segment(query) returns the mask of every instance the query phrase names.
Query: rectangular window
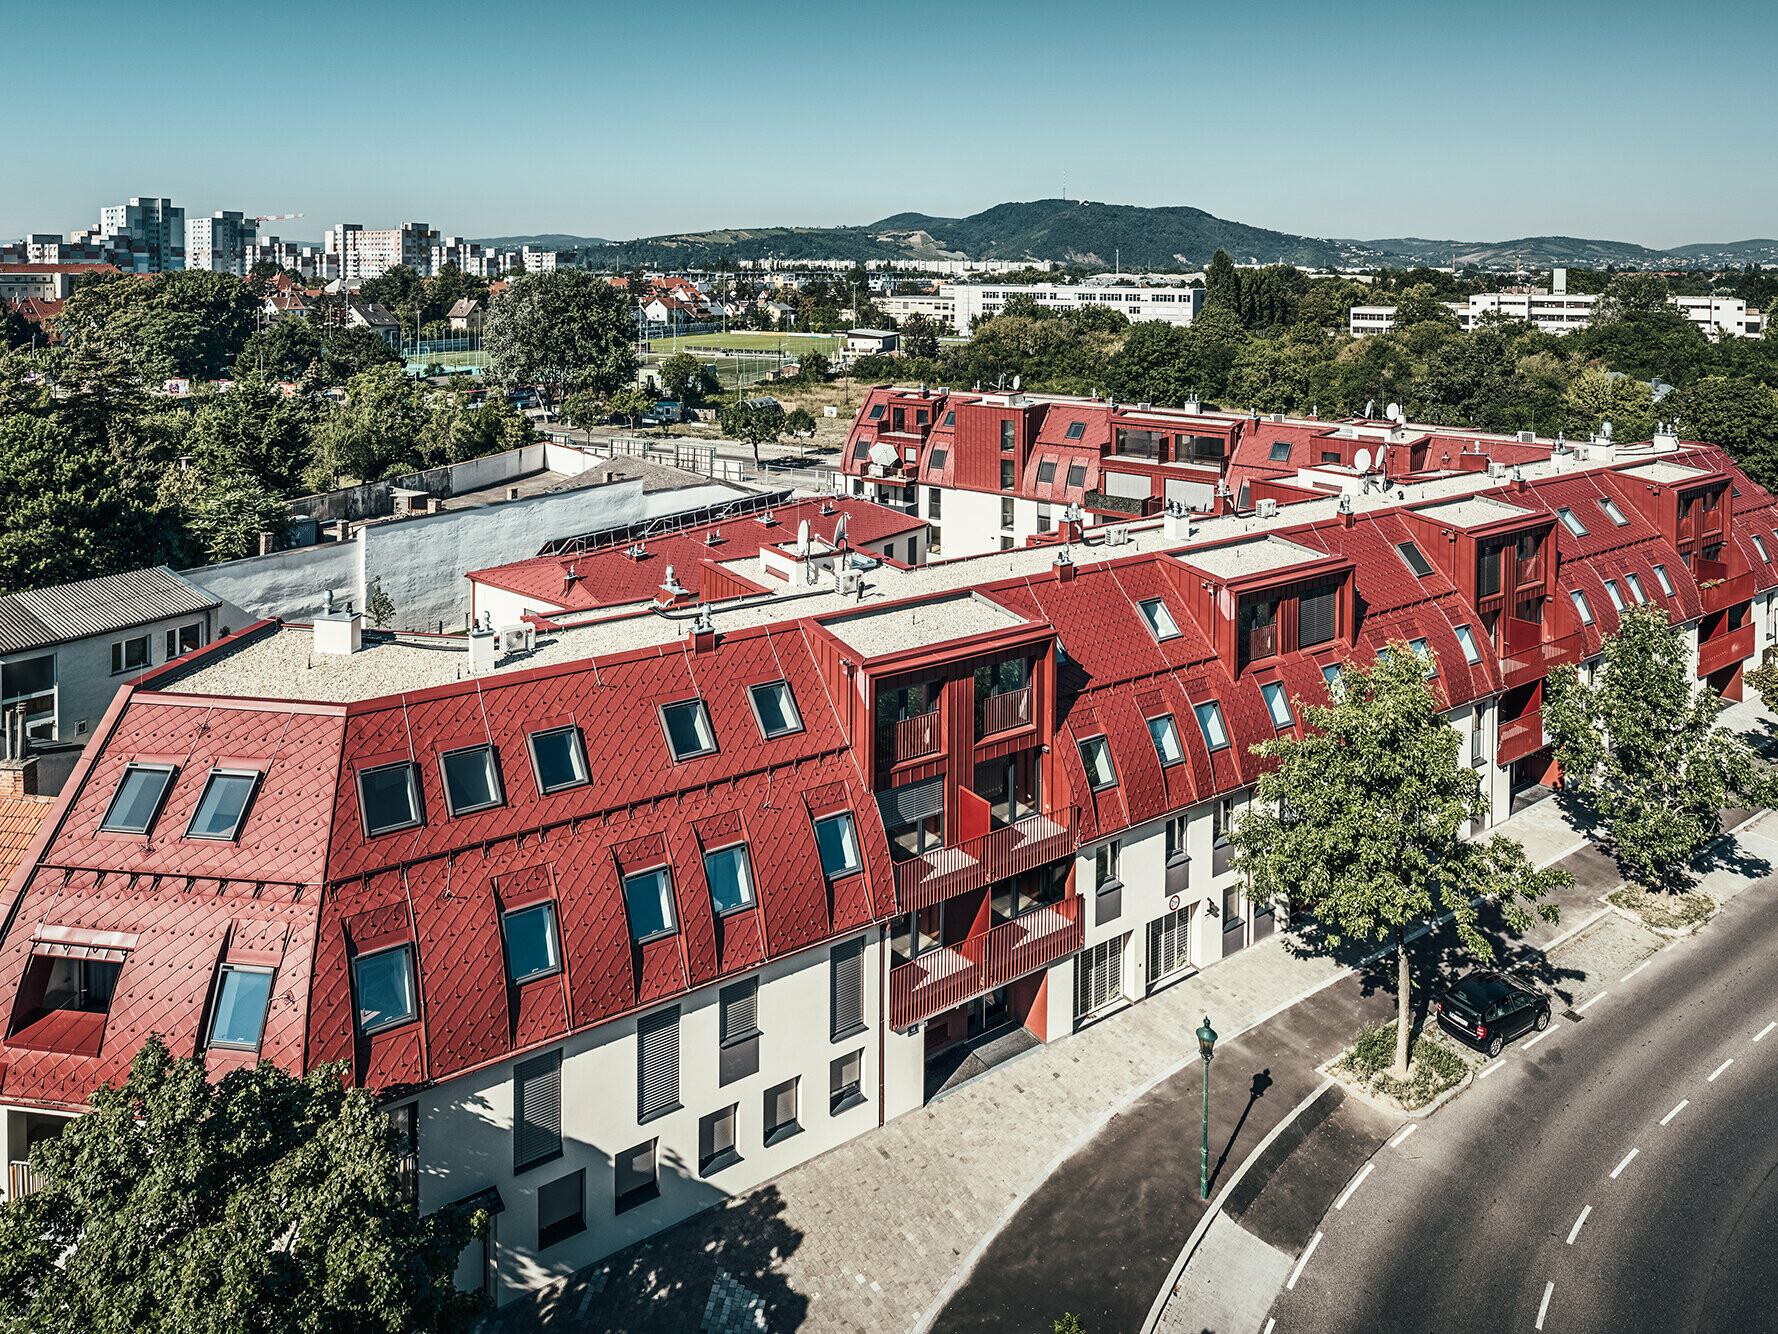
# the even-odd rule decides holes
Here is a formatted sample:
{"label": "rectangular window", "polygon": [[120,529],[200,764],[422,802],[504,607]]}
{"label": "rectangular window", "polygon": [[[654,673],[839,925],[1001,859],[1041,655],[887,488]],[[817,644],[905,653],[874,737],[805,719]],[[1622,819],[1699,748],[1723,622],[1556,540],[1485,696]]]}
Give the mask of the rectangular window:
{"label": "rectangular window", "polygon": [[1000,465],[1000,490],[1012,490],[1016,484],[1016,466],[1013,459],[1002,459]]}
{"label": "rectangular window", "polygon": [[115,642],[111,646],[111,672],[115,675],[148,667],[150,659],[150,638],[146,635]]}
{"label": "rectangular window", "polygon": [[[1578,518],[1569,507],[1564,506],[1557,509],[1557,516],[1564,526],[1574,535],[1580,537],[1587,536],[1588,531]],[[1524,560],[1523,553],[1520,560]]]}
{"label": "rectangular window", "polygon": [[764,1096],[764,1144],[770,1147],[800,1132],[798,1121],[798,1078],[793,1078],[767,1090]]}
{"label": "rectangular window", "polygon": [[557,1050],[517,1064],[513,1074],[513,1131],[514,1175],[561,1155],[561,1052]]}
{"label": "rectangular window", "polygon": [[1761,537],[1757,535],[1752,535],[1752,541],[1762,561],[1769,563],[1771,558]]}
{"label": "rectangular window", "polygon": [[388,1114],[393,1134],[400,1196],[405,1206],[417,1209],[419,1200],[418,1157],[418,1103],[409,1103],[402,1106],[390,1109]]}
{"label": "rectangular window", "polygon": [[1000,421],[1000,447],[1002,451],[1010,451],[1014,449],[1016,444],[1016,421],[1009,419]]}
{"label": "rectangular window", "polygon": [[361,770],[357,777],[361,813],[366,835],[373,836],[417,826],[421,823],[419,796],[414,767],[410,762],[403,762]]}
{"label": "rectangular window", "polygon": [[751,907],[755,901],[747,844],[737,844],[706,853],[704,860],[713,909],[719,915]]}
{"label": "rectangular window", "polygon": [[1638,603],[1644,603],[1648,600],[1638,575],[1633,572],[1627,572],[1625,577],[1634,599]]}
{"label": "rectangular window", "polygon": [[830,954],[830,1040],[837,1042],[864,1031],[864,937],[832,947]]}
{"label": "rectangular window", "polygon": [[1292,446],[1290,442],[1284,441],[1275,441],[1270,445],[1269,460],[1275,463],[1283,463],[1289,460]]}
{"label": "rectangular window", "polygon": [[1143,601],[1137,605],[1157,641],[1162,641],[1179,636],[1180,632],[1176,622],[1163,601],[1158,598]]}
{"label": "rectangular window", "polygon": [[1409,541],[1397,544],[1397,550],[1410,570],[1418,577],[1424,577],[1433,573],[1433,568],[1413,541]]}
{"label": "rectangular window", "polygon": [[[933,449],[929,457],[928,467],[933,471],[940,471],[945,467],[948,460],[948,450],[943,448]],[[948,417],[946,425],[950,424]]]}
{"label": "rectangular window", "polygon": [[568,726],[529,734],[527,738],[536,782],[540,793],[547,794],[586,784],[590,780],[583,740],[578,726]]}
{"label": "rectangular window", "polygon": [[166,630],[166,650],[165,657],[169,660],[201,647],[202,623],[195,623],[190,625]]}
{"label": "rectangular window", "polygon": [[676,919],[673,909],[671,880],[668,868],[663,867],[624,877],[624,891],[632,937],[635,942],[640,943],[676,931]]}
{"label": "rectangular window", "polygon": [[1587,626],[1594,624],[1594,618],[1584,592],[1580,590],[1572,590],[1570,595],[1577,614],[1582,625]]}
{"label": "rectangular window", "polygon": [[942,489],[937,487],[931,487],[927,489],[928,515],[929,519],[937,519],[942,518]]}
{"label": "rectangular window", "polygon": [[153,824],[175,773],[174,766],[131,764],[125,767],[124,774],[100,824],[100,830],[144,835]]}
{"label": "rectangular window", "polygon": [[1615,610],[1622,612],[1625,606],[1617,583],[1612,580],[1606,580],[1604,585]]}
{"label": "rectangular window", "polygon": [[1172,714],[1163,714],[1146,720],[1161,764],[1165,767],[1181,762],[1184,757],[1181,743]]}
{"label": "rectangular window", "polygon": [[197,839],[231,840],[235,838],[260,777],[257,771],[211,770],[203,794],[185,832],[185,837]]}
{"label": "rectangular window", "polygon": [[1322,672],[1329,691],[1330,698],[1337,703],[1345,698],[1342,667],[1338,664],[1329,664],[1323,667]]}
{"label": "rectangular window", "polygon": [[1050,505],[1040,502],[1036,507],[1036,530],[1040,533],[1050,532],[1052,528],[1052,513]]}
{"label": "rectangular window", "polygon": [[358,957],[353,962],[353,976],[357,998],[358,1025],[361,1034],[366,1035],[409,1022],[417,1017],[411,945],[404,945]]}
{"label": "rectangular window", "polygon": [[1261,690],[1274,726],[1280,729],[1292,726],[1294,721],[1286,689],[1280,680],[1261,683]]}
{"label": "rectangular window", "polygon": [[1074,1014],[1077,1020],[1092,1016],[1122,998],[1122,962],[1126,935],[1100,942],[1077,956]]}
{"label": "rectangular window", "polygon": [[639,1124],[678,1109],[680,1105],[679,1007],[672,1006],[641,1016],[637,1022],[637,1118]]}
{"label": "rectangular window", "polygon": [[1107,789],[1117,784],[1117,777],[1106,737],[1101,735],[1083,739],[1079,743],[1079,751],[1091,790],[1098,791]]}
{"label": "rectangular window", "polygon": [[554,903],[548,901],[503,914],[504,946],[509,977],[514,985],[559,972],[561,967],[559,934]]}
{"label": "rectangular window", "polygon": [[830,1064],[830,1115],[837,1115],[863,1104],[866,1100],[862,1092],[863,1051],[860,1049],[836,1058]]}
{"label": "rectangular window", "polygon": [[661,706],[661,717],[673,759],[677,762],[714,753],[716,746],[707,709],[702,699],[691,699]]}
{"label": "rectangular window", "polygon": [[778,681],[752,686],[749,693],[756,721],[764,740],[802,731],[803,725],[791,691],[786,681]]}
{"label": "rectangular window", "polygon": [[543,1250],[585,1230],[584,1195],[585,1171],[581,1169],[539,1187],[537,1195],[538,1217],[538,1250]]}
{"label": "rectangular window", "polygon": [[1185,857],[1188,826],[1188,818],[1183,815],[1167,819],[1164,824],[1165,856],[1170,865],[1175,858]]}
{"label": "rectangular window", "polygon": [[1600,498],[1598,504],[1610,520],[1617,526],[1625,526],[1628,522],[1627,518],[1611,498]]}
{"label": "rectangular window", "polygon": [[842,812],[817,820],[814,825],[817,845],[824,873],[830,879],[854,873],[862,869],[853,818],[850,812]]}
{"label": "rectangular window", "polygon": [[1070,421],[1064,438],[1071,441],[1083,439],[1086,422],[1078,420]]}
{"label": "rectangular window", "polygon": [[1467,662],[1472,665],[1480,663],[1482,659],[1478,644],[1471,628],[1467,623],[1455,627],[1455,633],[1464,652]]}
{"label": "rectangular window", "polygon": [[1094,853],[1094,885],[1097,890],[1120,881],[1121,840],[1112,839],[1096,847]]}
{"label": "rectangular window", "polygon": [[1147,939],[1148,982],[1150,986],[1190,967],[1189,941],[1193,904],[1173,911],[1148,924]]}
{"label": "rectangular window", "polygon": [[739,1105],[731,1105],[700,1118],[699,1127],[699,1176],[708,1176],[742,1160],[736,1150],[736,1115]]}
{"label": "rectangular window", "polygon": [[1194,706],[1207,746],[1213,752],[1228,747],[1230,743],[1220,706],[1217,701],[1209,701]]}
{"label": "rectangular window", "polygon": [[614,1166],[615,1213],[621,1214],[659,1197],[657,1166],[657,1140],[652,1139],[616,1155]]}
{"label": "rectangular window", "polygon": [[265,968],[250,968],[224,964],[219,971],[215,999],[208,1036],[208,1046],[256,1050],[260,1044],[274,976],[273,971]]}
{"label": "rectangular window", "polygon": [[1333,640],[1337,632],[1338,585],[1329,586],[1304,592],[1299,597],[1299,619],[1298,648],[1308,648]]}
{"label": "rectangular window", "polygon": [[1057,465],[1055,459],[1044,459],[1039,464],[1037,475],[1037,481],[1042,484],[1050,484],[1054,482]]}
{"label": "rectangular window", "polygon": [[1075,462],[1070,464],[1067,475],[1065,485],[1069,488],[1079,489],[1085,486],[1087,468],[1084,462]]}
{"label": "rectangular window", "polygon": [[1420,659],[1424,665],[1424,675],[1429,679],[1435,678],[1437,674],[1435,659],[1427,640],[1423,638],[1415,638],[1410,641],[1409,646],[1414,655]]}
{"label": "rectangular window", "polygon": [[1342,462],[1342,454],[1338,451],[1324,451],[1320,452],[1320,460],[1321,464],[1326,465],[1330,464],[1337,465]]}
{"label": "rectangular window", "polygon": [[497,767],[491,746],[477,746],[441,754],[440,759],[447,805],[450,815],[454,817],[499,806],[503,800]]}
{"label": "rectangular window", "polygon": [[872,406],[867,415],[869,420],[874,421],[878,421],[882,419],[885,414],[886,405],[880,403]]}
{"label": "rectangular window", "polygon": [[1664,566],[1656,563],[1653,568],[1657,581],[1664,595],[1670,597],[1674,595],[1673,587]]}

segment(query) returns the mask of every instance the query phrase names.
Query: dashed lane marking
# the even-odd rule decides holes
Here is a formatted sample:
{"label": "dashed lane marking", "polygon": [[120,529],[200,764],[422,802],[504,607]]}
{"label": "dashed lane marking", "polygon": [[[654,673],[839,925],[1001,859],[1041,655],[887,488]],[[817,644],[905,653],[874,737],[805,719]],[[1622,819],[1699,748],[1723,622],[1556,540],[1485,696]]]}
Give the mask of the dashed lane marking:
{"label": "dashed lane marking", "polygon": [[1525,1043],[1521,1050],[1527,1051],[1546,1038],[1552,1035],[1555,1031],[1554,1029],[1546,1029],[1545,1031],[1537,1035]]}
{"label": "dashed lane marking", "polygon": [[1707,1082],[1715,1082],[1716,1079],[1733,1064],[1733,1058],[1728,1058],[1714,1071],[1707,1077]]}
{"label": "dashed lane marking", "polygon": [[1590,1007],[1609,993],[1601,991],[1576,1008],[1576,1013],[1583,1013]]}
{"label": "dashed lane marking", "polygon": [[1359,1174],[1351,1183],[1336,1202],[1335,1207],[1337,1211],[1343,1210],[1344,1205],[1372,1171],[1374,1167],[1374,1162],[1367,1162]]}
{"label": "dashed lane marking", "polygon": [[1491,1062],[1481,1071],[1477,1074],[1477,1079],[1485,1078],[1492,1074],[1497,1072],[1504,1067],[1504,1062],[1496,1060]]}
{"label": "dashed lane marking", "polygon": [[1410,1122],[1390,1143],[1389,1147],[1397,1148],[1418,1129],[1419,1122]]}
{"label": "dashed lane marking", "polygon": [[1653,958],[1646,960],[1621,978],[1619,982],[1626,982],[1647,967],[1652,961]]}
{"label": "dashed lane marking", "polygon": [[1567,1238],[1566,1244],[1573,1245],[1583,1225],[1591,1211],[1591,1205],[1584,1207],[1574,1224]]}
{"label": "dashed lane marking", "polygon": [[1638,1154],[1640,1149],[1632,1148],[1620,1162],[1610,1175],[1611,1179],[1616,1180],[1621,1173]]}
{"label": "dashed lane marking", "polygon": [[1778,1027],[1778,1022],[1770,1023],[1758,1034],[1754,1037],[1753,1041],[1758,1042]]}
{"label": "dashed lane marking", "polygon": [[1313,1253],[1322,1239],[1323,1233],[1318,1231],[1312,1239],[1299,1260],[1287,1283],[1287,1290],[1293,1290],[1296,1283]]}
{"label": "dashed lane marking", "polygon": [[1276,1317],[1269,1318],[1265,1327],[1264,1334],[1272,1334],[1276,1321]]}
{"label": "dashed lane marking", "polygon": [[1540,1331],[1544,1328],[1544,1323],[1551,1297],[1553,1293],[1553,1281],[1547,1282],[1537,1316],[1535,1328]]}
{"label": "dashed lane marking", "polygon": [[1689,1105],[1689,1100],[1683,1099],[1661,1120],[1660,1125],[1664,1127],[1670,1123],[1685,1107]]}

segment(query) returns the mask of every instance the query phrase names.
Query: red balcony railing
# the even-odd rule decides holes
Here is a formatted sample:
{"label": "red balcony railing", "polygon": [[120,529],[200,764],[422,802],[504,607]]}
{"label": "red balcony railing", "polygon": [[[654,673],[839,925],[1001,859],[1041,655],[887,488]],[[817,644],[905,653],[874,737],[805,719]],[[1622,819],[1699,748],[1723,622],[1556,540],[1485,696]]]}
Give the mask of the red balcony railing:
{"label": "red balcony railing", "polygon": [[1544,743],[1544,731],[1541,716],[1541,709],[1536,709],[1520,718],[1501,723],[1496,756],[1497,763],[1506,764],[1536,752]]}
{"label": "red balcony railing", "polygon": [[1709,561],[1699,557],[1694,561],[1694,576],[1697,581],[1704,614],[1710,614],[1749,601],[1756,591],[1754,575],[1750,572],[1732,577],[1728,577],[1728,567],[1723,562]]}
{"label": "red balcony railing", "polygon": [[1026,687],[987,697],[978,701],[977,716],[977,738],[993,735],[1027,725],[1032,721],[1032,688]]}
{"label": "red balcony railing", "polygon": [[1704,677],[1743,662],[1753,654],[1755,642],[1755,626],[1750,623],[1734,630],[1722,633],[1699,645],[1698,676]]}
{"label": "red balcony railing", "polygon": [[1083,938],[1079,897],[1070,897],[1020,916],[949,948],[935,949],[890,970],[890,1023],[901,1029],[939,1012],[950,1009],[1057,960],[1080,948]]}
{"label": "red balcony railing", "polygon": [[1541,639],[1542,626],[1510,617],[1505,623],[1503,638],[1506,651],[1501,659],[1504,682],[1509,687],[1545,677],[1553,669],[1559,666],[1579,664],[1584,650],[1584,636],[1579,632],[1547,641]]}
{"label": "red balcony railing", "polygon": [[1046,815],[1033,815],[965,842],[923,853],[895,866],[898,899],[903,912],[925,907],[990,882],[1025,872],[1074,852],[1079,809],[1072,805]]}
{"label": "red balcony railing", "polygon": [[935,753],[940,749],[939,712],[935,709],[925,714],[880,725],[878,731],[878,762],[886,766]]}

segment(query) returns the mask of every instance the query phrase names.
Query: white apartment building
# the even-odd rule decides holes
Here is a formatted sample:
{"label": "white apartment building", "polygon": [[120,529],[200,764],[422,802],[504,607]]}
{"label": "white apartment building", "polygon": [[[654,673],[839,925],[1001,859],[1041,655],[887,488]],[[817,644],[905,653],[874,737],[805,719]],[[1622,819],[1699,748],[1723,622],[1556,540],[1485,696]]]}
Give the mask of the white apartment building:
{"label": "white apartment building", "polygon": [[1762,311],[1748,307],[1745,301],[1740,298],[1713,296],[1680,296],[1668,298],[1687,318],[1704,329],[1713,339],[1725,335],[1736,337],[1760,337],[1765,332]]}
{"label": "white apartment building", "polygon": [[1060,312],[1094,306],[1111,309],[1123,314],[1132,322],[1158,321],[1188,326],[1203,308],[1205,288],[1168,289],[1143,287],[1132,285],[1073,285],[1041,284],[1000,286],[990,285],[958,284],[941,287],[940,295],[953,301],[952,320],[958,334],[968,334],[973,320],[999,314],[1010,297],[1027,296],[1046,308]]}
{"label": "white apartment building", "polygon": [[[1525,321],[1546,332],[1562,335],[1589,324],[1601,296],[1594,294],[1521,288],[1472,295],[1464,302],[1444,303],[1456,315],[1463,331],[1475,330],[1491,315]],[[1759,337],[1764,330],[1763,317],[1759,309],[1749,309],[1743,299],[1720,296],[1671,296],[1666,300],[1713,341],[1721,337]],[[1353,306],[1349,313],[1349,333],[1358,337],[1392,330],[1396,307],[1392,305]]]}
{"label": "white apartment building", "polygon": [[245,278],[252,264],[248,257],[257,240],[257,221],[238,211],[218,211],[209,217],[188,218],[185,223],[186,266],[190,268],[229,273],[237,277]]}
{"label": "white apartment building", "polygon": [[[162,272],[183,269],[186,263],[185,211],[166,198],[136,197],[126,204],[101,208],[100,222],[95,228],[70,233],[69,239],[76,247],[89,246],[118,253],[120,259],[108,258],[104,261],[126,266],[122,260],[134,259],[136,272]],[[62,262],[58,256],[33,262]]]}
{"label": "white apartment building", "polygon": [[275,263],[282,270],[296,270],[306,277],[324,282],[339,278],[338,256],[317,247],[282,241],[278,236],[256,239],[249,246],[244,257],[246,270],[250,271],[255,264],[263,262]]}
{"label": "white apartment building", "polygon": [[432,276],[432,249],[440,240],[440,233],[423,222],[404,222],[398,228],[368,229],[357,223],[339,223],[326,234],[325,251],[338,259],[338,277],[345,279],[375,277],[399,265],[406,265],[422,276]]}
{"label": "white apartment building", "polygon": [[492,249],[458,236],[447,236],[430,248],[431,271],[435,276],[448,263],[455,263],[464,274],[490,279],[494,279],[521,262],[513,252]]}
{"label": "white apartment building", "polygon": [[913,295],[884,295],[875,299],[875,303],[880,310],[899,321],[915,316],[921,316],[938,320],[948,325],[954,325],[956,304],[954,296],[944,295],[917,294]]}

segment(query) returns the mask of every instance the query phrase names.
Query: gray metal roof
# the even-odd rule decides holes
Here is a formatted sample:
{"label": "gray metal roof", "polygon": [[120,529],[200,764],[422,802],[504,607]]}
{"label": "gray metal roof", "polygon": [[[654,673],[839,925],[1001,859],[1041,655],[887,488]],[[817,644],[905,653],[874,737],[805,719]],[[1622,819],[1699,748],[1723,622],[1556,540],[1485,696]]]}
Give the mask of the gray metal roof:
{"label": "gray metal roof", "polygon": [[220,600],[165,567],[154,567],[64,585],[23,591],[0,597],[0,653],[13,653],[125,629],[154,621],[220,607]]}

